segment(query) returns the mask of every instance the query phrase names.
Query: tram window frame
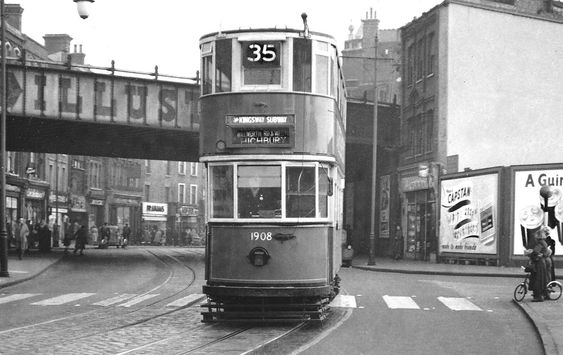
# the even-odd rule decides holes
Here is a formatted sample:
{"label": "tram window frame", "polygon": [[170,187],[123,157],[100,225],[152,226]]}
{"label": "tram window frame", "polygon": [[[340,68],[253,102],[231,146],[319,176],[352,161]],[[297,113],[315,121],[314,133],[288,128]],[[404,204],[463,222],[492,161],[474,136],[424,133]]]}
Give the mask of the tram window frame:
{"label": "tram window frame", "polygon": [[292,75],[293,83],[293,91],[304,92],[312,92],[312,42],[309,38],[293,38],[293,71]]}
{"label": "tram window frame", "polygon": [[[317,169],[314,164],[301,164],[297,165],[287,165],[285,169],[285,179],[286,183],[285,196],[286,206],[285,213],[287,218],[316,218],[318,210],[318,184]],[[297,176],[291,173],[294,169],[298,174]],[[301,180],[304,175],[305,181]],[[296,176],[298,180],[293,180]],[[308,180],[312,177],[313,181]],[[302,174],[310,174],[310,176]]]}
{"label": "tram window frame", "polygon": [[222,92],[228,92],[232,91],[232,41],[231,37],[226,39],[218,39],[215,43],[215,70],[214,83],[215,93]]}
{"label": "tram window frame", "polygon": [[201,66],[201,95],[211,94],[213,89],[214,65],[213,55],[214,53],[213,46],[213,42],[206,42],[201,44],[201,59],[202,57]]}
{"label": "tram window frame", "polygon": [[[216,163],[210,163],[208,179],[209,189],[209,214],[211,222],[267,222],[321,222],[325,223],[330,221],[334,214],[331,210],[333,203],[333,175],[335,167],[327,163],[309,161],[305,162],[301,161],[297,162],[291,161],[263,164],[255,161],[244,162]],[[262,215],[258,214],[254,216],[245,216],[241,204],[243,203],[240,188],[248,188],[240,185],[240,167],[253,167],[259,172],[263,171],[266,166],[278,169],[279,175],[279,186],[275,192],[269,191],[270,196],[274,195],[278,204],[273,208],[267,209]],[[289,171],[295,168],[303,168],[312,169],[312,175],[315,179],[314,184],[314,195],[309,195],[314,204],[314,214],[306,216],[295,215],[289,211],[290,207],[288,203],[291,186],[288,182]],[[224,196],[219,201],[216,195],[219,191],[223,196],[225,191],[232,199],[227,199],[230,213],[218,214],[216,208],[218,202],[225,200]],[[216,189],[217,179],[215,172],[218,167],[229,173],[226,180],[230,186],[223,189]],[[244,178],[248,178],[247,173]]]}
{"label": "tram window frame", "polygon": [[[244,39],[239,39],[241,58],[240,70],[242,87],[275,88],[281,88],[284,81],[284,58],[285,40],[279,39],[258,39],[254,40]],[[275,73],[275,77],[274,82],[249,81],[251,74],[259,73],[261,71],[267,75]],[[256,60],[255,64],[249,60],[247,49],[252,45],[258,46],[253,51]],[[271,48],[268,46],[274,46],[275,57],[270,63]]]}
{"label": "tram window frame", "polygon": [[313,93],[329,96],[330,91],[329,86],[331,81],[330,77],[332,76],[330,65],[331,61],[330,60],[331,57],[329,49],[332,47],[330,43],[323,41],[315,41],[313,56],[314,60],[312,61],[314,77]]}
{"label": "tram window frame", "polygon": [[[209,204],[209,212],[212,219],[230,219],[234,218],[234,206],[235,201],[234,186],[234,172],[235,166],[232,164],[221,164],[219,165],[213,165],[209,166],[209,173],[208,184],[210,193]],[[215,174],[216,170],[220,175]]]}

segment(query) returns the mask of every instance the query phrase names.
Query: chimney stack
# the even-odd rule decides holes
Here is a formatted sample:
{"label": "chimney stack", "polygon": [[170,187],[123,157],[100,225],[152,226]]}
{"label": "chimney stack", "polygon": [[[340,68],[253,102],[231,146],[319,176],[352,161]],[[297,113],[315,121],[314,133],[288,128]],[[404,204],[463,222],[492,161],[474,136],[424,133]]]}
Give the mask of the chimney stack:
{"label": "chimney stack", "polygon": [[54,53],[63,52],[70,53],[70,43],[73,39],[67,34],[47,34],[43,37],[45,42],[45,47],[49,55]]}
{"label": "chimney stack", "polygon": [[22,26],[22,18],[23,8],[18,4],[5,4],[6,21],[8,24],[16,29],[21,32]]}

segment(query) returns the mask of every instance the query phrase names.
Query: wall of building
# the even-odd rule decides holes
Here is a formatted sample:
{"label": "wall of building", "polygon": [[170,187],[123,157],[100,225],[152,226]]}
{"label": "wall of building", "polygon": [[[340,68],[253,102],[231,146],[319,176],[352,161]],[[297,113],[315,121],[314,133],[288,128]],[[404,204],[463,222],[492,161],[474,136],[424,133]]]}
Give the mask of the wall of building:
{"label": "wall of building", "polygon": [[441,79],[441,84],[447,80],[440,115],[447,120],[447,155],[459,155],[459,167],[473,169],[501,165],[552,163],[563,161],[560,135],[557,130],[563,110],[563,101],[561,97],[563,42],[563,23],[539,18],[533,15],[522,15],[490,11],[482,8],[452,4],[441,10],[447,12],[447,20],[441,22],[441,32],[447,35],[441,38],[440,46],[446,49],[445,67]]}

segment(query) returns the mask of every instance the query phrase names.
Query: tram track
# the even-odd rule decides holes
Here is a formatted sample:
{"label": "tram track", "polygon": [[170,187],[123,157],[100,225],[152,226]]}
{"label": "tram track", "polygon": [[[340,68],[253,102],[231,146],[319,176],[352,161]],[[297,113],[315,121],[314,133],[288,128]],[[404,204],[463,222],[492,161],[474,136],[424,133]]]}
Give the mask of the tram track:
{"label": "tram track", "polygon": [[[73,341],[84,341],[89,338],[94,338],[107,333],[134,327],[181,310],[189,305],[169,310],[154,306],[163,303],[184,293],[192,287],[197,280],[195,271],[188,262],[180,260],[175,256],[170,254],[168,250],[163,253],[153,252],[149,250],[148,253],[164,267],[169,270],[162,282],[149,290],[135,296],[140,297],[165,289],[165,297],[159,297],[153,301],[131,309],[113,309],[108,313],[108,308],[91,310],[68,316],[5,330],[0,332],[0,337],[9,337],[11,343],[20,341],[24,344],[34,338],[34,343],[41,344],[42,349],[67,342],[69,337],[69,328],[78,335],[72,336]],[[189,279],[185,277],[186,273],[178,270],[186,270],[192,275]],[[185,283],[176,290],[177,281]]]}

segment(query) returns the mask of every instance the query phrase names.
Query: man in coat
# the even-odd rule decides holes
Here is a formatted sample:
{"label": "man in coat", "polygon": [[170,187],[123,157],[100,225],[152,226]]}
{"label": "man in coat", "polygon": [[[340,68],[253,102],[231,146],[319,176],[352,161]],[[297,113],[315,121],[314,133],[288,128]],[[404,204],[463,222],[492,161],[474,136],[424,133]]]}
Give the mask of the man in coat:
{"label": "man in coat", "polygon": [[29,254],[28,244],[29,228],[25,222],[23,218],[20,218],[16,227],[16,232],[15,236],[16,240],[16,248],[18,257],[21,261],[24,251]]}

